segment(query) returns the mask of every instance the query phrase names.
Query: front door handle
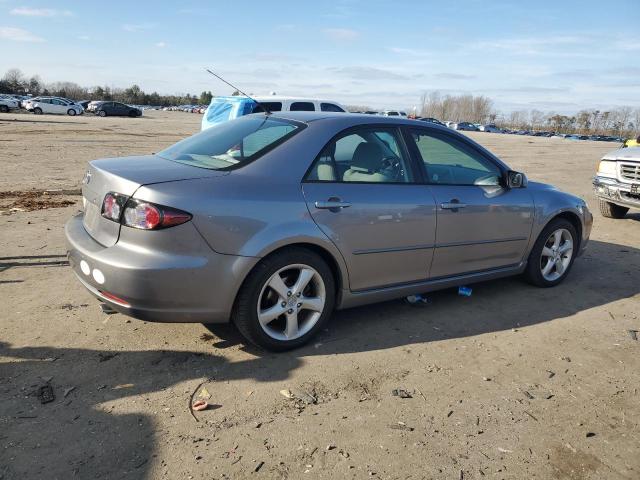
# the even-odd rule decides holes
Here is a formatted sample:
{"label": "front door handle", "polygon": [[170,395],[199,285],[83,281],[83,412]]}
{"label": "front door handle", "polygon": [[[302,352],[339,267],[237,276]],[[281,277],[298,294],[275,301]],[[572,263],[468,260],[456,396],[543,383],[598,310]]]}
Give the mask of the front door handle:
{"label": "front door handle", "polygon": [[336,212],[343,208],[347,208],[351,206],[351,202],[345,202],[336,197],[332,197],[325,201],[316,201],[314,204],[317,209],[327,209],[331,211]]}
{"label": "front door handle", "polygon": [[456,211],[461,208],[465,208],[467,205],[462,203],[457,199],[453,199],[449,202],[446,202],[441,204],[441,208]]}

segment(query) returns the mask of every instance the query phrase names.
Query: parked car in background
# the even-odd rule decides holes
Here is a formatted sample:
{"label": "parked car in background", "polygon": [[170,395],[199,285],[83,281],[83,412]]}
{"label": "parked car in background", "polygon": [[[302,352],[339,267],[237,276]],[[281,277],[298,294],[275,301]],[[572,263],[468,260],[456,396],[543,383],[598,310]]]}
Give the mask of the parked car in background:
{"label": "parked car in background", "polygon": [[124,116],[135,117],[142,116],[142,110],[138,108],[118,102],[110,101],[104,101],[97,105],[94,110],[95,114],[101,117],[110,116]]}
{"label": "parked car in background", "polygon": [[20,105],[19,101],[13,97],[9,95],[4,94],[0,94],[0,112],[5,113],[9,112],[11,110],[19,109]]}
{"label": "parked car in background", "polygon": [[57,97],[37,97],[30,100],[26,101],[26,109],[35,114],[64,114],[72,116],[83,114],[84,110],[83,107],[68,99]]}
{"label": "parked car in background", "polygon": [[478,127],[473,124],[469,122],[457,122],[459,123],[454,123],[452,127],[454,130],[467,131],[479,131]]}
{"label": "parked car in background", "polygon": [[446,126],[445,123],[444,123],[437,119],[432,117],[419,117],[415,120],[431,123],[438,125],[445,126]]}
{"label": "parked car in background", "polygon": [[640,209],[640,147],[630,147],[616,150],[605,155],[600,162],[593,182],[595,193],[598,199],[600,212],[605,217],[619,219],[624,217],[630,208]]}
{"label": "parked car in background", "polygon": [[406,112],[393,110],[385,110],[380,113],[381,116],[388,116],[403,117],[407,117],[407,116]]}
{"label": "parked car in background", "polygon": [[104,103],[104,101],[90,101],[86,109],[89,112],[95,112],[95,109],[102,103]]}
{"label": "parked car in background", "polygon": [[327,100],[292,97],[285,97],[273,96],[257,96],[250,98],[243,96],[213,97],[210,104],[204,113],[200,129],[204,130],[218,124],[252,113],[264,112],[266,108],[269,112],[292,111],[315,111],[345,113],[348,111],[338,102]]}
{"label": "parked car in background", "polygon": [[494,124],[485,124],[487,125],[482,125],[479,127],[479,131],[487,132],[492,133],[502,133],[502,130],[499,128]]}
{"label": "parked car in background", "polygon": [[89,292],[116,311],[146,320],[176,322],[232,322],[249,341],[267,349],[284,350],[301,346],[322,330],[335,308],[347,308],[521,273],[535,286],[552,287],[563,281],[588,242],[593,219],[584,200],[547,185],[530,181],[466,136],[434,124],[405,119],[352,114],[309,112],[287,112],[250,115],[214,126],[153,155],[91,161],[83,183],[83,212],[69,221],[65,227],[68,257],[72,270]]}

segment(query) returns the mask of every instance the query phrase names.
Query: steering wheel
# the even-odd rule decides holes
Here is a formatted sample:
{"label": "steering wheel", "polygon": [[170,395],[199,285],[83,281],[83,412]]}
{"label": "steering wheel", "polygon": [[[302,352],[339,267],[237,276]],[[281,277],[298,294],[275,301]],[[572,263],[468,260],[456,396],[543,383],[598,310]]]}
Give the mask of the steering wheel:
{"label": "steering wheel", "polygon": [[394,181],[396,181],[404,178],[404,171],[401,163],[399,158],[395,156],[387,156],[382,158],[380,171],[384,171],[388,172]]}

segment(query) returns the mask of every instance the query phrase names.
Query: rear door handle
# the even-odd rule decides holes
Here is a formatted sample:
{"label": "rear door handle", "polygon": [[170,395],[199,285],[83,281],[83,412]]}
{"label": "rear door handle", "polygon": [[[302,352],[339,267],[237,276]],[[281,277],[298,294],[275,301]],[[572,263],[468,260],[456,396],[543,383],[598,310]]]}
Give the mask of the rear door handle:
{"label": "rear door handle", "polygon": [[350,207],[352,203],[342,201],[336,198],[331,198],[326,201],[316,201],[314,205],[318,209],[328,209],[332,211],[338,211],[341,209]]}
{"label": "rear door handle", "polygon": [[459,202],[460,201],[456,199],[452,199],[450,202],[446,202],[441,204],[441,208],[444,209],[454,210],[454,211],[460,208],[464,208],[468,206],[467,205]]}

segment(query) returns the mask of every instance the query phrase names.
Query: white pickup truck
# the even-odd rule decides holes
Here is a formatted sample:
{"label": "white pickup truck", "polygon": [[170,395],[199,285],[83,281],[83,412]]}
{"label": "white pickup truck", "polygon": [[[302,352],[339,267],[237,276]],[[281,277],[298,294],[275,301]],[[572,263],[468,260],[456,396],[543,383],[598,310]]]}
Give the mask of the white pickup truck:
{"label": "white pickup truck", "polygon": [[599,206],[602,216],[612,218],[623,218],[630,208],[640,209],[640,147],[631,147],[616,150],[605,155],[599,163],[597,174],[593,180],[594,189],[599,202]]}

